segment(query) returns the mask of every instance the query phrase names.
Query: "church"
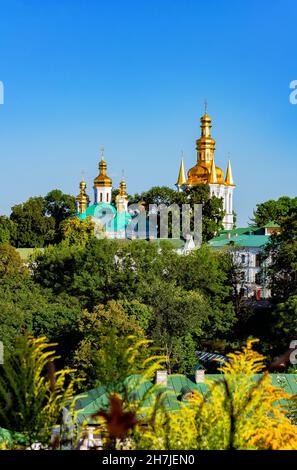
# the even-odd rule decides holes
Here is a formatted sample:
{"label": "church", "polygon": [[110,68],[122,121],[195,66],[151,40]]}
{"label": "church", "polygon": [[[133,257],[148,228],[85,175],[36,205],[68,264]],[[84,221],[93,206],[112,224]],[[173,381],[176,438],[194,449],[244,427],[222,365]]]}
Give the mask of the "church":
{"label": "church", "polygon": [[215,163],[215,141],[211,135],[211,119],[205,110],[204,114],[201,118],[201,137],[196,141],[197,159],[196,165],[189,170],[186,178],[183,158],[181,162],[178,179],[176,184],[178,191],[182,191],[186,187],[191,187],[197,185],[209,185],[211,196],[215,196],[223,199],[223,207],[225,214],[223,221],[224,230],[232,230],[234,226],[233,207],[233,193],[235,186],[233,180],[230,159],[228,162],[225,179],[223,171]]}
{"label": "church", "polygon": [[101,152],[101,159],[99,163],[99,173],[94,180],[94,203],[90,205],[90,199],[86,192],[86,183],[83,179],[80,183],[80,192],[76,198],[77,216],[80,220],[84,220],[89,216],[95,225],[95,235],[99,236],[102,232],[102,227],[105,227],[105,233],[108,238],[126,238],[126,229],[131,220],[131,216],[128,212],[128,196],[126,192],[126,183],[123,178],[120,183],[118,193],[115,199],[115,204],[112,203],[112,181],[107,174],[107,165],[104,156],[104,150],[102,147]]}
{"label": "church", "polygon": [[[104,156],[104,148],[101,151],[101,159],[99,163],[99,173],[94,180],[94,203],[90,205],[90,199],[86,192],[86,183],[83,179],[80,183],[80,193],[76,198],[77,212],[77,216],[81,221],[89,217],[95,224],[95,234],[100,232],[100,228],[105,227],[105,233],[108,238],[127,238],[127,230],[132,218],[128,208],[128,196],[126,192],[126,184],[123,178],[120,183],[118,194],[112,202],[112,182],[111,178],[107,176],[107,166]],[[227,169],[225,178],[223,171],[215,163],[215,141],[211,135],[211,119],[205,110],[204,114],[201,118],[201,137],[196,141],[197,159],[197,163],[188,172],[186,177],[183,158],[181,162],[178,178],[176,185],[178,191],[182,191],[187,187],[192,187],[198,185],[209,185],[211,197],[215,196],[223,199],[223,208],[225,212],[223,224],[225,230],[232,230],[234,226],[233,213],[233,193],[235,186],[233,180],[230,159],[228,162]]]}

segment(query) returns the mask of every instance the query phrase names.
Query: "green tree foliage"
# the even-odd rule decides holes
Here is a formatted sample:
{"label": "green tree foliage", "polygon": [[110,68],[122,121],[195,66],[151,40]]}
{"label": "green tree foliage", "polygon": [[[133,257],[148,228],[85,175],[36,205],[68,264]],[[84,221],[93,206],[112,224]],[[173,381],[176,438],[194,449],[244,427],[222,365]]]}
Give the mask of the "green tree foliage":
{"label": "green tree foliage", "polygon": [[[11,226],[8,226],[7,221],[3,220],[0,224],[0,237],[3,230],[9,229],[11,243],[17,247],[44,247],[51,243],[56,243],[60,241],[62,237],[61,228],[61,223],[69,217],[75,214],[75,198],[56,189],[51,191],[44,197],[31,197],[26,202],[12,207],[10,218]],[[2,225],[4,227],[1,232]]]}
{"label": "green tree foliage", "polygon": [[[172,283],[156,281],[148,287],[147,293],[145,293],[145,302],[151,304],[154,310],[154,314],[151,321],[150,332],[155,345],[160,347],[160,353],[166,355],[167,359],[167,366],[169,370],[182,370],[183,372],[192,373],[196,361],[195,352],[192,347],[188,347],[189,343],[192,343],[203,335],[205,326],[209,312],[209,305],[200,292],[194,291],[186,291]],[[190,369],[186,368],[189,364]]]}
{"label": "green tree foliage", "polygon": [[235,322],[234,308],[232,302],[232,290],[229,284],[228,274],[225,270],[222,255],[205,246],[187,256],[179,256],[168,243],[157,244],[152,242],[140,241],[117,241],[92,239],[84,247],[61,244],[55,247],[50,247],[36,257],[33,267],[35,280],[44,287],[51,290],[57,295],[65,294],[76,297],[82,306],[90,311],[100,304],[104,305],[111,300],[121,300],[128,315],[132,312],[148,337],[154,339],[157,346],[167,353],[175,370],[191,371],[195,360],[194,344],[207,339],[222,338],[229,334]]}
{"label": "green tree foliage", "polygon": [[[221,198],[214,197],[210,197],[210,190],[208,185],[198,185],[191,188],[187,188],[182,192],[178,192],[170,187],[160,186],[153,187],[149,190],[142,193],[131,198],[129,202],[137,203],[141,200],[145,201],[145,205],[147,212],[149,209],[149,205],[154,204],[158,206],[162,204],[169,206],[173,204],[177,204],[181,207],[182,204],[190,204],[192,208],[196,204],[203,204],[202,213],[203,217],[202,222],[202,229],[203,241],[207,241],[212,238],[223,228],[222,223],[224,215],[223,206],[223,202]],[[193,228],[193,220],[192,222],[192,230]]]}
{"label": "green tree foliage", "polygon": [[161,204],[170,205],[176,202],[177,191],[171,188],[164,186],[155,186],[149,190],[141,193],[140,199],[145,201],[146,209],[148,210],[150,204],[160,205]]}
{"label": "green tree foliage", "polygon": [[144,333],[142,329],[138,324],[136,316],[133,311],[133,306],[129,307],[129,315],[121,301],[109,301],[105,306],[99,305],[91,312],[84,310],[78,322],[78,329],[82,338],[74,355],[74,366],[80,370],[80,376],[86,379],[87,385],[94,386],[105,385],[113,389],[130,374],[138,372],[138,368],[145,355],[146,349],[144,348],[132,365],[128,359],[127,352],[133,342],[132,337],[138,340],[144,340]]}
{"label": "green tree foliage", "polygon": [[61,233],[62,239],[72,245],[76,245],[75,244],[84,246],[88,240],[92,239],[94,236],[95,225],[90,218],[85,218],[87,219],[81,221],[77,218],[72,218],[72,217],[63,221],[60,226]]}
{"label": "green tree foliage", "polygon": [[230,283],[228,271],[229,267],[226,261],[226,254],[212,250],[207,245],[203,245],[200,249],[192,252],[188,255],[184,257],[176,256],[170,270],[170,278],[175,280],[177,285],[188,291],[197,291],[201,293],[208,302],[209,308],[208,326],[205,324],[205,332],[208,331],[210,335],[223,335],[229,332],[235,321],[234,308],[232,300],[232,286]]}
{"label": "green tree foliage", "polygon": [[10,243],[13,238],[15,237],[16,233],[16,228],[14,223],[8,217],[4,216],[0,216],[0,244],[5,243]]}
{"label": "green tree foliage", "polygon": [[58,242],[62,239],[61,229],[61,223],[69,217],[75,215],[76,211],[75,197],[71,195],[65,194],[60,190],[56,189],[49,192],[44,198],[45,202],[45,206],[46,214],[54,219],[55,223],[55,241]]}
{"label": "green tree foliage", "polygon": [[282,218],[280,222],[281,229],[280,233],[271,237],[271,241],[266,249],[265,256],[271,260],[268,270],[268,275],[272,296],[272,313],[269,326],[269,334],[274,350],[279,352],[288,348],[291,340],[296,339],[297,331],[297,305],[296,301],[297,295],[297,206],[289,210],[288,216]]}
{"label": "green tree foliage", "polygon": [[62,351],[65,358],[70,354],[72,346],[74,347],[77,336],[75,326],[76,320],[81,310],[80,304],[75,297],[71,297],[64,293],[58,295],[54,294],[51,290],[43,288],[33,281],[29,271],[24,265],[16,250],[9,246],[1,245],[0,250],[0,340],[4,343],[6,354],[10,354],[14,348],[18,337],[28,331],[36,335],[45,335],[51,340],[60,340]]}
{"label": "green tree foliage", "polygon": [[43,197],[31,197],[29,200],[22,204],[17,205],[12,208],[12,212],[10,218],[15,224],[16,228],[16,232],[12,239],[14,246],[19,247],[42,247],[50,243],[54,240],[55,232],[55,222],[53,217],[47,216],[46,203]]}
{"label": "green tree foliage", "polygon": [[45,447],[49,447],[53,427],[61,423],[62,410],[65,405],[72,401],[75,383],[70,377],[71,370],[66,369],[55,372],[53,362],[57,357],[53,348],[54,344],[50,344],[43,338],[35,339],[31,337],[24,337],[19,339],[17,346],[14,351],[1,368],[0,385],[0,426],[14,432],[21,433],[24,437],[26,444],[30,446],[35,443],[39,443]]}
{"label": "green tree foliage", "polygon": [[277,223],[281,223],[282,219],[288,215],[290,211],[297,208],[297,197],[293,198],[287,196],[283,196],[276,200],[269,200],[263,203],[257,204],[256,209],[254,212],[252,221],[256,226],[260,227],[272,221]]}
{"label": "green tree foliage", "polygon": [[271,236],[271,243],[267,246],[266,255],[271,257],[271,264],[269,270],[270,285],[272,290],[272,294],[275,300],[283,302],[292,295],[297,295],[297,205],[295,208],[291,209],[288,215],[281,220],[281,232],[277,235]]}
{"label": "green tree foliage", "polygon": [[26,269],[22,260],[19,254],[15,248],[7,244],[2,244],[4,245],[0,245],[0,276],[2,277],[8,275],[12,276],[16,276],[21,273],[23,273]]}
{"label": "green tree foliage", "polygon": [[210,197],[210,189],[208,185],[198,185],[191,188],[187,188],[183,193],[178,193],[182,200],[183,203],[189,203],[193,206],[195,204],[203,204],[202,213],[202,231],[203,241],[206,242],[215,236],[219,231],[223,229],[222,221],[224,216],[223,203],[222,198],[218,198],[214,196]]}

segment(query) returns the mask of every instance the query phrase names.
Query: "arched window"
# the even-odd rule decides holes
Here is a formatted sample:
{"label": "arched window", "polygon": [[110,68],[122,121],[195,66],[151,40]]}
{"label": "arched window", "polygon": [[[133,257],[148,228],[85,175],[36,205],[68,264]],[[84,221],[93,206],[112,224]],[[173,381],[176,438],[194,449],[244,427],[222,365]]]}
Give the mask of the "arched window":
{"label": "arched window", "polygon": [[101,191],[100,196],[100,202],[104,201],[103,200],[103,195]]}
{"label": "arched window", "polygon": [[109,193],[107,193],[106,198],[107,202],[109,202]]}

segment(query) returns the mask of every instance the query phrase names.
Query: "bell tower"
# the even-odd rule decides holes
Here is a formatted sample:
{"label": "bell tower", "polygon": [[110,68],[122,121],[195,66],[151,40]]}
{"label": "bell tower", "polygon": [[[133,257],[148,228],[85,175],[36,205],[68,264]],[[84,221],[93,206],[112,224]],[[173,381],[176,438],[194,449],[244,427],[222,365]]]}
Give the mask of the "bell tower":
{"label": "bell tower", "polygon": [[108,177],[106,172],[107,168],[106,162],[104,158],[104,147],[101,147],[101,159],[99,163],[99,172],[98,176],[94,180],[94,203],[97,204],[102,203],[106,203],[110,204],[112,195],[112,180]]}

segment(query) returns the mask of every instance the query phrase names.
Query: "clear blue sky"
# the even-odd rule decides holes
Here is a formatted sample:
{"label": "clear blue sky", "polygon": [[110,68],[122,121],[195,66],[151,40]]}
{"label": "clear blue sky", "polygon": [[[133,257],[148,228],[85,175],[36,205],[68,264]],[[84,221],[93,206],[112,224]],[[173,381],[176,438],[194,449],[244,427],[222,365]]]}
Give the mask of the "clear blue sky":
{"label": "clear blue sky", "polygon": [[34,195],[43,195],[53,188],[59,188],[68,193],[77,194],[81,171],[85,171],[89,193],[92,197],[92,179],[96,176],[100,145],[104,144],[109,173],[117,186],[124,168],[129,193],[139,192],[155,185],[174,185],[177,179],[181,150],[184,151],[186,169],[195,164],[195,141],[200,132],[199,123],[205,97],[209,104],[209,113],[213,119],[213,135],[216,140],[216,163],[225,171],[229,151],[236,185],[235,206],[241,226],[247,222],[256,203],[283,195],[296,196],[297,156],[297,107],[289,103],[289,83],[297,77],[297,4],[295,0],[207,0],[96,0],[0,0],[0,80],[5,84],[5,103],[0,108],[0,154],[1,164],[0,213],[9,213],[10,207]]}

